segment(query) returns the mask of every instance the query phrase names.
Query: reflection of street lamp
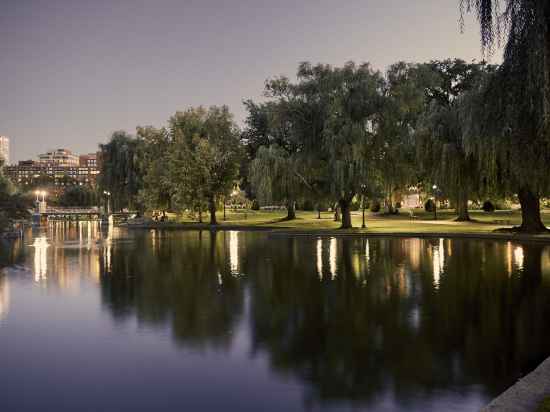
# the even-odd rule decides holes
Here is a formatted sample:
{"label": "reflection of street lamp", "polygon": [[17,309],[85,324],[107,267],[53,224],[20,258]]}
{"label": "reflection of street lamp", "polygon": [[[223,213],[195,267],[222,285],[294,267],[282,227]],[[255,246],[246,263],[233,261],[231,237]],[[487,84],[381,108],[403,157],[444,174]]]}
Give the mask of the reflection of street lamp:
{"label": "reflection of street lamp", "polygon": [[36,196],[36,203],[40,202],[39,201],[39,199],[40,191],[37,190],[34,192]]}
{"label": "reflection of street lamp", "polygon": [[42,202],[45,202],[45,198],[47,194],[47,192],[43,191],[40,192],[40,193],[42,197]]}
{"label": "reflection of street lamp", "polygon": [[437,220],[437,189],[438,189],[437,185],[434,184],[432,187],[434,194],[434,206],[433,204],[434,210],[434,220]]}

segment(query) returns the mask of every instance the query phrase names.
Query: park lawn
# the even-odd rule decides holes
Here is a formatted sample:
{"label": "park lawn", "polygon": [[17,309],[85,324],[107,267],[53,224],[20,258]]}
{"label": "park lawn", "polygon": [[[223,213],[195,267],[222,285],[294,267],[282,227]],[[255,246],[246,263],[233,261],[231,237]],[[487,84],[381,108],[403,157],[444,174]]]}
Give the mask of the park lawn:
{"label": "park lawn", "polygon": [[[426,233],[488,233],[500,228],[507,228],[521,223],[521,215],[519,211],[497,211],[489,213],[477,210],[469,211],[473,222],[454,222],[455,216],[452,210],[439,210],[435,221],[432,213],[428,213],[420,209],[414,211],[415,218],[411,219],[408,210],[397,215],[386,215],[378,213],[366,212],[367,231],[374,233],[405,233],[409,232]],[[223,212],[218,212],[218,222],[222,225],[249,226],[258,226],[297,231],[336,230],[340,227],[340,222],[334,222],[332,212],[322,212],[321,219],[317,219],[317,212],[303,211],[297,211],[297,219],[290,221],[283,220],[286,216],[286,211],[257,211],[247,210],[231,211],[227,210],[226,215],[226,221],[223,220]],[[362,232],[361,225],[362,220],[360,211],[352,212],[353,232]],[[542,214],[544,223],[550,227],[550,210],[545,210]],[[196,222],[186,217],[177,221],[181,222],[190,223]],[[206,213],[203,217],[204,222],[208,223],[208,216]]]}

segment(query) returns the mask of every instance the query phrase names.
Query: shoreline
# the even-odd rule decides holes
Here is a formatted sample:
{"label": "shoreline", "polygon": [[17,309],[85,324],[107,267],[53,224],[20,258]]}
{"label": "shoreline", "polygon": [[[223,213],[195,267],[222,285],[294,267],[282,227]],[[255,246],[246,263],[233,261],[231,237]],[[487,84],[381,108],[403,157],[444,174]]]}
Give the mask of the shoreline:
{"label": "shoreline", "polygon": [[550,243],[550,234],[497,233],[489,232],[448,232],[442,231],[438,232],[418,231],[370,231],[366,229],[355,228],[349,229],[307,229],[278,226],[231,224],[222,224],[216,225],[193,223],[162,223],[135,224],[124,224],[118,226],[131,229],[152,230],[171,230],[194,231],[200,230],[217,231],[235,231],[268,232],[270,237],[345,237],[368,238],[437,238],[491,240]]}
{"label": "shoreline", "polygon": [[504,412],[535,412],[542,401],[548,396],[550,396],[550,356],[538,366],[494,399],[480,411],[483,412],[497,411]]}

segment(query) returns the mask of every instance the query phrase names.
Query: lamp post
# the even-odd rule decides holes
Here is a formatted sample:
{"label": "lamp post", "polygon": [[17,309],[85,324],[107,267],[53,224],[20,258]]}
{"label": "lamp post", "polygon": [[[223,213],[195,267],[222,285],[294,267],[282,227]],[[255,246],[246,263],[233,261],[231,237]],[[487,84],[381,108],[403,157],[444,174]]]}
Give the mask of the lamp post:
{"label": "lamp post", "polygon": [[34,192],[36,196],[36,203],[40,202],[39,201],[39,199],[40,191],[37,190]]}
{"label": "lamp post", "polygon": [[362,192],[361,195],[361,199],[362,217],[362,228],[364,229],[366,228],[365,217],[365,199],[366,185],[362,184],[364,185],[361,185]]}
{"label": "lamp post", "polygon": [[438,189],[437,185],[434,184],[432,187],[434,194],[434,220],[437,220],[437,189]]}
{"label": "lamp post", "polygon": [[110,199],[111,193],[109,191],[105,191],[103,192],[106,197],[106,201],[107,207],[106,209],[107,215],[110,215]]}

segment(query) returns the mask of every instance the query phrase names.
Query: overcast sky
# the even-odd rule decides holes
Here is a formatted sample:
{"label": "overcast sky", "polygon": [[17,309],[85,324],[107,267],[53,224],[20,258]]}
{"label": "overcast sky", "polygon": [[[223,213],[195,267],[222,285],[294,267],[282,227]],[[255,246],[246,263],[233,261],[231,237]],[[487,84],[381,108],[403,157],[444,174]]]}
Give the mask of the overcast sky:
{"label": "overcast sky", "polygon": [[175,111],[198,105],[228,105],[239,123],[245,116],[241,100],[247,98],[260,98],[265,79],[277,75],[293,75],[299,62],[306,60],[340,65],[349,60],[368,61],[381,70],[397,60],[424,61],[437,58],[460,57],[467,60],[480,59],[479,30],[472,16],[467,16],[464,34],[460,34],[458,0],[301,0],[0,0],[0,94],[2,103],[0,113],[0,135],[10,136],[12,161],[35,158],[38,153],[57,147],[65,147],[77,152],[95,151],[99,142],[105,142],[112,131],[123,129],[133,133],[136,125],[162,126]]}

